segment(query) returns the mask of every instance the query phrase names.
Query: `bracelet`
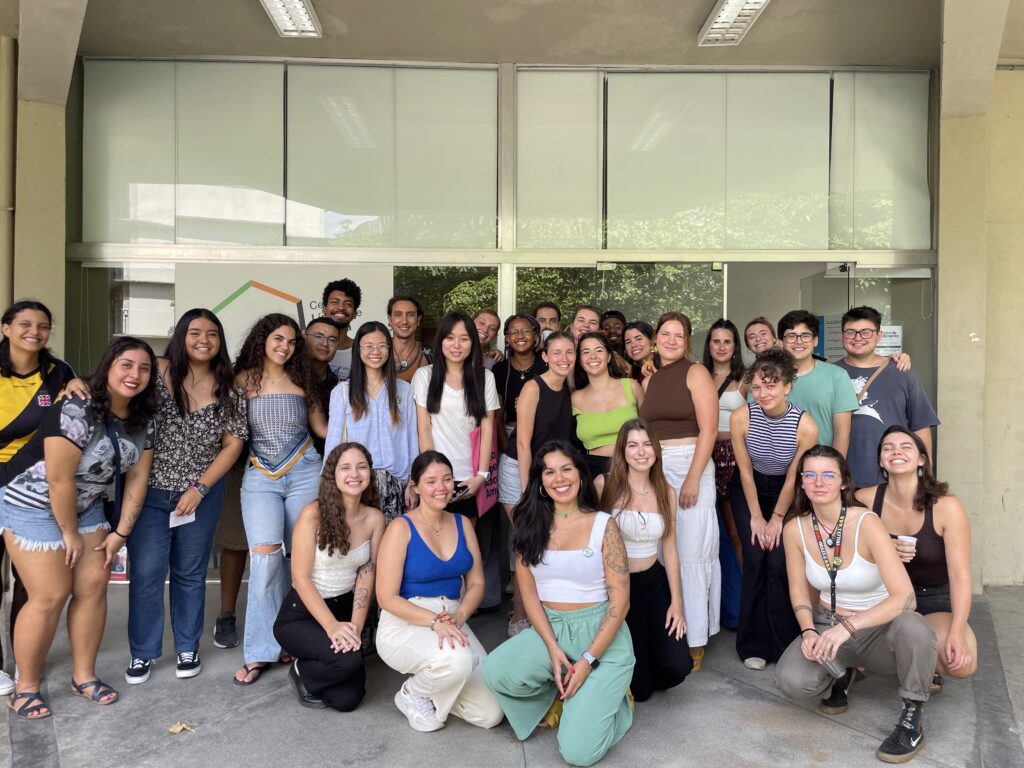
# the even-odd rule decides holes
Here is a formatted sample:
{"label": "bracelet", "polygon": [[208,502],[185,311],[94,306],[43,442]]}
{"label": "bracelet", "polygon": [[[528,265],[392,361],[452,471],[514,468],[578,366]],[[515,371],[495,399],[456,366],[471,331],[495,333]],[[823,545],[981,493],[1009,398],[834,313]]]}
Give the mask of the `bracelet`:
{"label": "bracelet", "polygon": [[439,616],[435,616],[431,622],[429,626],[432,631],[436,630],[435,629],[435,625],[437,622],[439,618]]}
{"label": "bracelet", "polygon": [[817,634],[817,632],[816,628],[811,627],[813,628],[806,628],[801,630],[801,635],[809,631],[814,632]]}
{"label": "bracelet", "polygon": [[121,538],[126,540],[128,537],[128,535],[120,533],[116,528],[114,531],[115,535],[119,536]]}
{"label": "bracelet", "polygon": [[851,638],[856,638],[856,631],[851,622],[849,618],[842,616],[837,616],[840,623],[848,632]]}

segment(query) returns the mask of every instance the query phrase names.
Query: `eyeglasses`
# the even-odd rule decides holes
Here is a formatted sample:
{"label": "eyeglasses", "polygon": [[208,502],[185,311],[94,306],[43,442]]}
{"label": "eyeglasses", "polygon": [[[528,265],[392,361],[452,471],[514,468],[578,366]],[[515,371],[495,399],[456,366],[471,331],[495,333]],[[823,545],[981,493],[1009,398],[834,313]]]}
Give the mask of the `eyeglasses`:
{"label": "eyeglasses", "polygon": [[824,482],[833,482],[839,478],[838,473],[831,471],[826,471],[819,473],[812,471],[806,471],[802,473],[802,477],[805,482],[812,483],[820,478]]}
{"label": "eyeglasses", "polygon": [[322,343],[326,342],[328,346],[337,346],[339,342],[339,337],[330,336],[317,332],[315,332],[311,334],[306,334],[307,338],[312,338],[317,343]]}
{"label": "eyeglasses", "polygon": [[814,339],[814,334],[808,332],[803,333],[787,333],[783,335],[783,340],[789,343],[798,342],[809,342]]}
{"label": "eyeglasses", "polygon": [[386,344],[371,345],[365,344],[360,344],[359,348],[360,352],[370,353],[371,352],[376,352],[384,354],[388,353],[388,345]]}
{"label": "eyeglasses", "polygon": [[527,336],[533,334],[533,329],[512,329],[505,333],[506,337]]}
{"label": "eyeglasses", "polygon": [[849,329],[842,331],[842,338],[850,340],[857,338],[865,339],[866,340],[871,338],[880,331],[874,329]]}

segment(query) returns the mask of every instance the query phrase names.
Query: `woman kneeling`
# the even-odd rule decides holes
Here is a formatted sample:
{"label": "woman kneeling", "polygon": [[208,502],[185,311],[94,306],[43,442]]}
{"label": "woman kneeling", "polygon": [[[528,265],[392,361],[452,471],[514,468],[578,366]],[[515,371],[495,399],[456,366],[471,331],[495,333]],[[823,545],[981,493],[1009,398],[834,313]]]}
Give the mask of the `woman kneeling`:
{"label": "woman kneeling", "polygon": [[629,609],[629,569],[625,548],[616,523],[605,512],[597,512],[597,500],[583,457],[569,443],[557,440],[542,444],[532,462],[526,491],[513,511],[516,577],[532,627],[503,643],[485,661],[484,677],[489,688],[494,691],[518,738],[526,739],[557,700],[564,704],[558,732],[559,749],[566,762],[584,767],[597,762],[625,735],[632,723],[632,706],[627,694],[635,662],[631,638],[623,619]]}
{"label": "woman kneeling", "polygon": [[[783,532],[791,599],[802,633],[785,651],[776,668],[776,684],[788,697],[804,699],[819,697],[847,667],[863,667],[869,672],[898,675],[903,708],[896,726],[875,753],[883,762],[900,763],[910,760],[923,745],[922,709],[929,697],[936,656],[935,636],[926,619],[915,611],[914,589],[882,523],[871,511],[853,504],[851,473],[843,456],[832,447],[819,445],[807,450],[798,462],[797,475],[800,480],[796,498],[796,516],[786,523]],[[810,606],[811,590],[819,592],[821,600],[816,609]]]}
{"label": "woman kneeling", "polygon": [[289,672],[301,705],[313,708],[329,707],[346,712],[354,710],[365,696],[365,673],[360,640],[372,593],[377,552],[384,530],[384,515],[377,509],[379,499],[369,452],[359,443],[342,443],[329,453],[321,475],[318,499],[303,509],[293,533],[291,557],[292,589],[283,602],[274,627],[274,636],[287,653],[296,657]]}

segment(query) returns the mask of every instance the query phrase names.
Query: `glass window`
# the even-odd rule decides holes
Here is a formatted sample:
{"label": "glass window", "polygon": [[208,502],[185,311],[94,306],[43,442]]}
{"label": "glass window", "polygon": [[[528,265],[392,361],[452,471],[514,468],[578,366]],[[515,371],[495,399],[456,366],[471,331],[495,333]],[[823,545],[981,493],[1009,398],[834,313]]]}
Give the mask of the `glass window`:
{"label": "glass window", "polygon": [[432,347],[438,323],[444,315],[452,311],[459,311],[471,316],[484,309],[496,310],[498,290],[498,269],[489,267],[394,267],[394,295],[412,295],[421,301],[425,315],[420,327],[420,338],[426,346]]}

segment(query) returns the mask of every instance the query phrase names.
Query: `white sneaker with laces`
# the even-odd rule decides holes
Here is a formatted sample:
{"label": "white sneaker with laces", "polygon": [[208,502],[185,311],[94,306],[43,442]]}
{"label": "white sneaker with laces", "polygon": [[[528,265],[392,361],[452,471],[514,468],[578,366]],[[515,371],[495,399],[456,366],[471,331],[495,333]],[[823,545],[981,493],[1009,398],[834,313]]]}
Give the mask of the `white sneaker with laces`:
{"label": "white sneaker with laces", "polygon": [[411,727],[415,730],[422,732],[431,732],[443,728],[445,724],[438,719],[434,705],[430,699],[413,695],[407,688],[407,684],[403,684],[395,696],[396,707],[406,716]]}
{"label": "white sneaker with laces", "polygon": [[0,669],[0,695],[7,695],[13,693],[15,690],[15,681],[4,671]]}

